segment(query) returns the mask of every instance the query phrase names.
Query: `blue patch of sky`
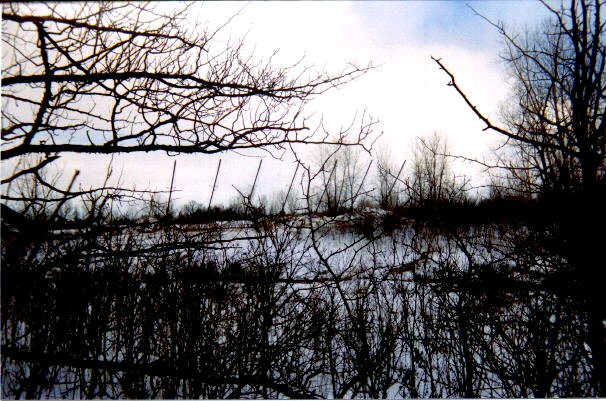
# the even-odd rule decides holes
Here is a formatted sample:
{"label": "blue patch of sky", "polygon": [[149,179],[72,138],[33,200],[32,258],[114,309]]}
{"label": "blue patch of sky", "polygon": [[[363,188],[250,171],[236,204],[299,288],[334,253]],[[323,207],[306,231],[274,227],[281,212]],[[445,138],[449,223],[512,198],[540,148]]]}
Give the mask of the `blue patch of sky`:
{"label": "blue patch of sky", "polygon": [[453,45],[473,50],[493,49],[499,38],[497,30],[482,18],[475,14],[474,10],[494,22],[503,22],[505,26],[515,31],[535,26],[551,14],[539,1],[503,1],[428,1],[358,2],[352,3],[352,10],[360,18],[365,30],[376,40],[387,46],[404,45],[406,41],[421,42],[426,45]]}

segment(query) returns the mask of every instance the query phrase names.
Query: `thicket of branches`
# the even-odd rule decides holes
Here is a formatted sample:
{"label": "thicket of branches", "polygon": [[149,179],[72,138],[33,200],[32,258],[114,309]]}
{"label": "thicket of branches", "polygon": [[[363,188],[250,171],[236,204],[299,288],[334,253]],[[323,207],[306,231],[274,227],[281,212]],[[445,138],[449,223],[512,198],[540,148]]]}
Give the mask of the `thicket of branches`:
{"label": "thicket of branches", "polygon": [[[169,14],[154,3],[91,3],[86,5],[5,3],[3,7],[2,128],[2,163],[12,162],[12,171],[2,178],[2,184],[10,184],[32,174],[39,184],[51,188],[55,198],[65,195],[82,195],[73,188],[57,188],[43,178],[39,172],[67,152],[80,153],[85,161],[86,155],[162,151],[169,154],[221,152],[257,148],[279,155],[293,144],[312,143],[361,144],[372,131],[372,121],[363,121],[359,130],[340,133],[331,137],[308,124],[304,106],[317,95],[351,81],[369,69],[351,65],[334,74],[314,71],[300,63],[280,67],[272,57],[260,59],[246,48],[242,42],[215,43],[216,31],[210,31],[198,23],[192,25],[190,16],[195,6],[175,7]],[[20,200],[20,196],[5,192],[3,199]]]}
{"label": "thicket of branches", "polygon": [[[507,42],[507,60],[517,81],[514,105],[507,111],[505,128],[493,124],[475,107],[442,61],[436,59],[453,86],[481,120],[510,141],[518,156],[499,167],[519,190],[582,195],[573,219],[557,217],[548,221],[464,226],[407,221],[400,229],[388,229],[367,214],[350,213],[377,204],[387,209],[466,201],[467,182],[454,175],[443,137],[423,137],[404,177],[386,154],[379,157],[375,176],[350,145],[366,145],[374,122],[364,120],[358,130],[331,136],[307,126],[304,107],[314,97],[356,78],[368,69],[351,66],[336,74],[314,73],[301,65],[278,67],[272,59],[258,60],[239,42],[216,49],[214,32],[184,23],[193,6],[164,15],[151,4],[110,3],[35,5],[3,4],[2,164],[13,163],[3,180],[2,281],[2,391],[4,397],[115,398],[381,398],[606,396],[606,353],[601,266],[605,220],[600,196],[604,183],[604,60],[602,3],[572,0],[568,8],[552,9],[554,19],[540,36],[521,39],[495,24]],[[111,166],[101,188],[75,189],[76,171],[67,187],[59,188],[46,169],[67,151],[85,155],[157,151],[201,154],[261,148],[275,155],[299,143],[328,145],[315,163],[297,158],[301,172],[296,192],[280,195],[268,216],[255,198],[221,211],[191,203],[178,214],[159,195],[110,186]],[[145,213],[160,222],[168,216],[197,218],[196,224],[133,224],[138,216],[119,224],[129,214],[127,204],[147,199]],[[87,224],[70,230],[50,230],[39,222],[69,218],[69,200],[78,198]],[[208,215],[233,212],[232,218],[255,217],[235,225],[211,221]],[[20,203],[19,213],[6,206]]]}
{"label": "thicket of branches", "polygon": [[[576,340],[585,337],[594,317],[580,306],[569,276],[550,279],[552,273],[566,270],[568,261],[549,249],[539,266],[532,240],[544,236],[543,228],[485,226],[474,230],[427,227],[386,236],[376,227],[371,234],[346,231],[338,242],[331,240],[340,222],[336,217],[319,220],[310,215],[293,226],[266,219],[251,228],[226,229],[209,223],[194,230],[174,224],[152,234],[131,226],[112,230],[100,226],[88,235],[64,233],[37,245],[18,237],[3,252],[2,330],[3,396],[13,398],[242,398],[396,398],[597,396],[601,380],[594,369],[595,355]],[[312,198],[308,198],[307,209],[316,208]]]}
{"label": "thicket of branches", "polygon": [[503,125],[490,121],[473,103],[456,81],[454,75],[440,59],[433,58],[450,79],[450,83],[476,115],[486,124],[486,128],[502,135],[513,148],[514,157],[506,160],[502,166],[518,188],[528,192],[559,195],[584,192],[593,194],[597,191],[603,193],[606,182],[606,76],[605,72],[606,56],[606,26],[603,1],[571,0],[557,8],[544,1],[544,5],[552,14],[537,30],[519,34],[509,31],[500,23],[489,22],[497,29],[505,43],[504,59],[514,83],[512,98],[503,112]]}
{"label": "thicket of branches", "polygon": [[596,375],[599,379],[601,394],[606,394],[606,343],[602,326],[597,322],[606,317],[603,308],[599,307],[606,273],[599,261],[603,260],[602,245],[606,239],[606,117],[606,22],[604,18],[604,2],[597,0],[571,0],[554,7],[546,2],[542,2],[552,15],[538,30],[525,35],[517,35],[510,32],[500,23],[492,23],[499,32],[506,45],[504,57],[515,83],[512,102],[504,114],[504,125],[498,125],[485,116],[456,81],[454,75],[440,59],[433,58],[450,79],[449,85],[453,87],[476,115],[486,124],[486,128],[502,135],[513,148],[515,157],[497,168],[505,168],[507,180],[524,192],[533,192],[545,199],[550,199],[557,207],[550,209],[557,224],[551,231],[551,242],[560,245],[571,265],[576,279],[583,283],[587,306],[594,318],[590,337]]}

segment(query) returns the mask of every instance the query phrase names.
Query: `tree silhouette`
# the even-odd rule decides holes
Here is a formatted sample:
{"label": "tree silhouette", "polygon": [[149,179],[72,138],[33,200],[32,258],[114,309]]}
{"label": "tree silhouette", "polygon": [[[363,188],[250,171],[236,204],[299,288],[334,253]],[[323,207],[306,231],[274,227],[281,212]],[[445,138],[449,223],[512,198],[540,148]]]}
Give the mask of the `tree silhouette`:
{"label": "tree silhouette", "polygon": [[424,137],[417,137],[413,155],[411,176],[406,179],[406,191],[409,203],[414,206],[434,206],[450,202],[457,203],[465,200],[467,181],[456,177],[448,159],[449,149],[447,138],[435,131],[432,135]]}
{"label": "tree silhouette", "polygon": [[598,186],[604,187],[606,176],[605,160],[606,154],[606,78],[605,74],[606,48],[604,41],[606,34],[606,26],[603,15],[604,2],[599,1],[571,0],[568,7],[553,8],[546,2],[542,2],[553,15],[538,31],[524,35],[516,35],[507,31],[501,23],[491,23],[498,30],[506,45],[504,57],[514,80],[514,98],[504,115],[505,125],[501,126],[489,120],[472,102],[440,59],[432,58],[450,78],[449,86],[453,86],[476,115],[486,124],[486,128],[502,134],[516,145],[523,165],[534,170],[535,183],[544,193],[553,191],[562,192],[595,191]]}
{"label": "tree silhouette", "polygon": [[193,5],[177,8],[170,13],[163,12],[159,5],[134,3],[93,3],[85,5],[34,5],[11,3],[3,5],[2,130],[2,160],[26,158],[2,183],[9,183],[24,175],[34,175],[68,151],[82,155],[163,151],[169,154],[186,153],[213,153],[254,148],[260,148],[272,153],[283,151],[296,143],[360,143],[369,132],[368,125],[353,137],[344,132],[331,140],[309,127],[304,112],[304,105],[315,96],[355,79],[369,69],[351,65],[338,73],[314,72],[300,63],[279,67],[272,57],[260,59],[246,50],[242,42],[215,43],[216,31],[210,31],[189,18]]}
{"label": "tree silhouette", "polygon": [[599,261],[603,259],[603,245],[605,241],[606,213],[604,206],[606,199],[606,45],[606,24],[603,13],[604,1],[571,0],[568,5],[555,8],[543,1],[544,6],[551,12],[551,17],[537,33],[522,36],[509,33],[501,24],[492,23],[500,33],[506,45],[505,59],[515,81],[513,106],[505,113],[505,126],[496,125],[478,110],[440,59],[433,59],[450,78],[449,82],[478,117],[486,124],[486,128],[502,134],[517,148],[521,165],[510,164],[511,168],[525,170],[526,186],[538,188],[541,195],[554,203],[554,217],[557,223],[552,240],[559,245],[574,268],[575,279],[582,283],[585,299],[583,303],[589,314],[588,342],[592,350],[592,359],[602,395],[606,394],[606,337],[601,323],[606,316],[606,312],[600,307],[606,273]]}

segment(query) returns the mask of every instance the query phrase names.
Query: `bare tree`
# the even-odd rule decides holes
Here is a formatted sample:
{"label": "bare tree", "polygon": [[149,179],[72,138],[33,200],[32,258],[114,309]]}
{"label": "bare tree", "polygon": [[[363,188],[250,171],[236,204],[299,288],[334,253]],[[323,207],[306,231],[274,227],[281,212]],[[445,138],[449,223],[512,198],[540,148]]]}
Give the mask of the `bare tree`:
{"label": "bare tree", "polygon": [[447,69],[440,59],[433,58],[450,78],[450,83],[480,119],[486,124],[486,128],[502,134],[517,146],[519,157],[523,165],[533,167],[536,184],[545,192],[586,190],[591,192],[605,183],[606,175],[605,161],[606,153],[606,121],[604,117],[606,105],[606,79],[605,75],[606,51],[604,40],[606,33],[602,1],[570,0],[568,7],[555,8],[546,2],[542,2],[552,14],[552,18],[545,22],[538,31],[523,35],[515,35],[506,30],[502,23],[492,23],[500,33],[506,45],[504,58],[515,81],[512,105],[504,113],[504,125],[500,126],[492,122],[474,106],[461,87],[456,83],[454,75]]}
{"label": "bare tree", "polygon": [[399,204],[402,191],[402,181],[399,176],[404,166],[403,164],[399,171],[398,168],[393,162],[388,148],[385,147],[380,149],[375,156],[376,160],[376,179],[378,195],[378,204],[385,210],[391,210]]}
{"label": "bare tree", "polygon": [[6,162],[28,157],[29,162],[2,179],[3,185],[25,175],[34,175],[68,151],[84,155],[163,151],[169,153],[211,153],[254,148],[260,148],[277,155],[296,143],[360,143],[369,132],[369,124],[353,138],[346,131],[330,140],[320,132],[309,128],[304,112],[304,105],[315,96],[355,79],[369,69],[350,65],[339,73],[313,72],[299,63],[289,66],[278,66],[271,57],[262,61],[246,50],[242,42],[214,43],[216,31],[210,31],[191,19],[191,5],[166,13],[153,4],[133,3],[90,3],[85,5],[8,3],[3,5],[2,18],[2,159]]}
{"label": "bare tree", "polygon": [[426,206],[449,202],[459,202],[465,199],[467,180],[456,177],[448,159],[449,151],[447,139],[435,131],[430,137],[417,137],[414,149],[411,175],[407,178],[406,186],[408,194],[408,202],[415,206]]}
{"label": "bare tree", "polygon": [[365,194],[363,186],[369,169],[364,165],[359,150],[351,147],[338,147],[324,146],[318,148],[318,152],[314,156],[313,164],[316,169],[320,179],[319,184],[316,189],[317,194],[316,207],[328,212],[334,214],[347,210],[351,211],[356,205],[361,196]]}
{"label": "bare tree", "polygon": [[505,123],[502,127],[490,121],[471,101],[441,60],[433,58],[450,79],[450,83],[476,115],[486,124],[486,128],[501,134],[517,147],[522,168],[529,168],[528,180],[540,189],[543,195],[557,194],[558,203],[555,215],[559,230],[555,230],[554,241],[559,244],[574,267],[576,277],[582,284],[586,300],[585,305],[590,317],[587,335],[601,396],[606,394],[606,345],[602,321],[606,317],[603,308],[599,308],[606,273],[596,261],[603,259],[604,228],[606,224],[604,205],[606,198],[606,45],[606,22],[603,14],[605,2],[598,0],[570,0],[565,7],[563,1],[558,9],[543,1],[551,16],[536,33],[525,35],[515,35],[507,31],[502,24],[492,23],[500,33],[506,45],[504,58],[510,69],[515,82],[512,106],[505,114]]}

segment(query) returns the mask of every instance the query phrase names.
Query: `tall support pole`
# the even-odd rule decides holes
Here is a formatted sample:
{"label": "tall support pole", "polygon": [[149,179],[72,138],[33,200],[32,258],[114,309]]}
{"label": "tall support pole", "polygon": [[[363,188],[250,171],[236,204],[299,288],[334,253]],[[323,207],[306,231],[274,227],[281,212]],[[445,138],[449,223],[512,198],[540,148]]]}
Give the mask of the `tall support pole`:
{"label": "tall support pole", "polygon": [[[334,172],[336,169],[338,159],[335,159],[335,161],[333,165],[333,167],[327,181],[326,180],[326,185],[325,185],[322,193],[318,201],[318,204],[315,211],[316,212],[318,211],[322,200],[324,195],[325,194],[327,189],[330,184],[330,181]],[[328,199],[327,202],[327,209],[329,205],[328,204]]]}
{"label": "tall support pole", "polygon": [[287,201],[294,182],[299,167],[299,163],[297,163],[295,171],[292,178],[287,192],[282,205],[280,213],[283,213],[284,211],[285,205]]}
{"label": "tall support pole", "polygon": [[252,198],[257,181],[261,167],[263,160],[264,159],[261,159],[258,168],[257,173],[256,173],[252,188],[248,198],[250,198],[249,199],[252,205]]}
{"label": "tall support pole", "polygon": [[373,160],[371,159],[365,173],[357,190],[355,194],[352,199],[352,207],[361,190],[363,186],[368,173],[373,162]]}
{"label": "tall support pole", "polygon": [[406,160],[405,159],[399,171],[397,176],[395,178],[389,190],[390,195],[392,191],[395,186],[396,182],[398,181],[404,167],[406,162]]}
{"label": "tall support pole", "polygon": [[50,219],[50,221],[54,221],[56,219],[61,208],[65,203],[67,201],[68,195],[71,190],[74,183],[80,172],[79,170],[75,170],[70,182],[68,185],[64,196],[58,204],[55,209]]}
{"label": "tall support pole", "polygon": [[222,159],[220,159],[218,165],[212,189],[208,206],[207,210],[210,210],[214,194],[216,188],[216,184],[218,179],[219,171],[220,171],[221,163]]}
{"label": "tall support pole", "polygon": [[176,160],[174,160],[172,175],[171,179],[170,188],[169,197],[165,214],[168,216],[170,210],[170,206],[172,197],[174,180],[176,168]]}

